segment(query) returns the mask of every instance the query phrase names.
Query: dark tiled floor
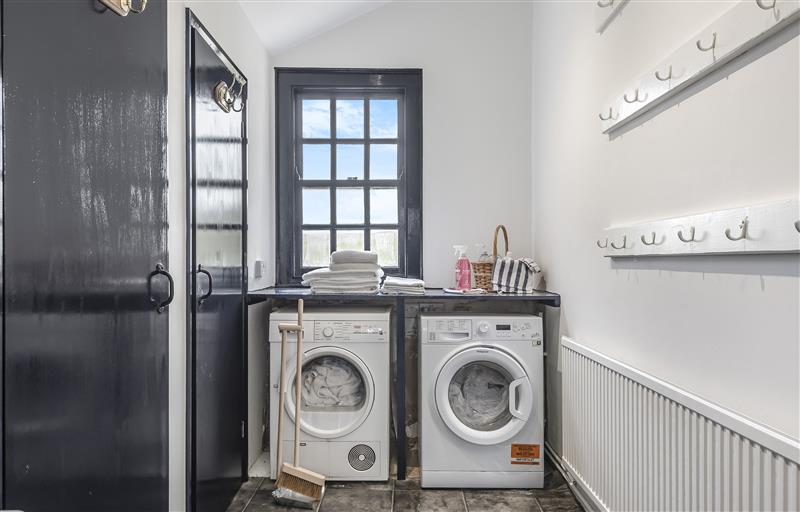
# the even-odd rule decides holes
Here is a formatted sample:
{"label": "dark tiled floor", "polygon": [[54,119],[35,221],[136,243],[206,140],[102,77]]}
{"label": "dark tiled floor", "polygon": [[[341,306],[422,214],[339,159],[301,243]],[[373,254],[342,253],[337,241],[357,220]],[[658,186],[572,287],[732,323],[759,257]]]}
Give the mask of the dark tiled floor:
{"label": "dark tiled floor", "polygon": [[[567,484],[559,473],[546,464],[545,489],[525,490],[502,490],[458,489],[436,490],[420,489],[418,478],[401,481],[377,482],[329,483],[319,508],[319,512],[497,512],[581,512],[581,508],[572,495]],[[244,484],[226,512],[269,512],[285,510],[301,510],[275,505],[271,495],[275,485],[270,479],[250,479]]]}

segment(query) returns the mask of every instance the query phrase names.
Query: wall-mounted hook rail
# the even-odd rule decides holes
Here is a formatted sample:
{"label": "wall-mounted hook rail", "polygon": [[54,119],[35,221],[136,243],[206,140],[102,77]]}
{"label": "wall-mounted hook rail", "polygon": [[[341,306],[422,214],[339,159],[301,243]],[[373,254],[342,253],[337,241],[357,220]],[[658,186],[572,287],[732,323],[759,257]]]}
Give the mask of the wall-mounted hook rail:
{"label": "wall-mounted hook rail", "polygon": [[605,1],[599,0],[596,3],[597,6],[601,8],[605,8],[613,6],[614,2],[614,0],[609,0]]}
{"label": "wall-mounted hook rail", "polygon": [[695,236],[695,228],[693,225],[690,229],[690,234],[689,238],[684,237],[683,232],[682,230],[679,230],[677,234],[678,238],[683,242],[687,243],[696,241]]}
{"label": "wall-mounted hook rail", "polygon": [[604,116],[602,112],[601,114],[600,112],[599,117],[601,121],[606,121],[612,119],[613,117],[612,107],[609,107],[607,116]]}
{"label": "wall-mounted hook rail", "polygon": [[640,97],[640,89],[636,87],[635,91],[635,95],[633,99],[629,99],[628,94],[629,93],[624,93],[623,99],[628,103],[643,102],[647,100],[648,95],[646,92],[643,97]]}
{"label": "wall-mounted hook rail", "polygon": [[607,248],[608,246],[608,238],[605,238],[603,243],[602,245],[600,240],[595,241],[597,242],[596,243],[597,247],[602,248]]}
{"label": "wall-mounted hook rail", "polygon": [[626,249],[627,235],[624,235],[622,240],[622,244],[621,246],[617,246],[612,240],[610,243],[611,247],[618,250]]}
{"label": "wall-mounted hook rail", "polygon": [[748,222],[748,217],[745,217],[742,221],[739,226],[740,230],[740,234],[736,236],[732,236],[731,233],[730,228],[725,228],[725,235],[729,240],[734,241],[742,240],[747,238]]}
{"label": "wall-mounted hook rail", "polygon": [[668,73],[666,77],[662,77],[659,70],[656,70],[654,74],[656,78],[660,81],[667,81],[673,78],[673,67],[671,64],[668,69]]}
{"label": "wall-mounted hook rail", "polygon": [[649,241],[648,242],[644,235],[641,235],[640,238],[643,244],[646,245],[654,245],[656,242],[656,234],[655,232],[651,232],[651,240]]}
{"label": "wall-mounted hook rail", "polygon": [[775,9],[776,5],[776,0],[772,0],[771,4],[767,4],[764,0],[756,0],[756,4],[762,9],[764,10],[768,10]]}
{"label": "wall-mounted hook rail", "polygon": [[712,41],[710,45],[706,46],[702,46],[702,42],[699,38],[696,42],[696,46],[700,51],[705,52],[714,50],[716,46],[717,40],[717,34],[718,33],[714,32],[712,37]]}

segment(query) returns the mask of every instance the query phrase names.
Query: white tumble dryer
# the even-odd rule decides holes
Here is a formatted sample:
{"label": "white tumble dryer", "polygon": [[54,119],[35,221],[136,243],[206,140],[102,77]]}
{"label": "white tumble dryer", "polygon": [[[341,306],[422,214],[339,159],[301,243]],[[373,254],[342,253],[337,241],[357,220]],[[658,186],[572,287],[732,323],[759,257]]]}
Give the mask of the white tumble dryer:
{"label": "white tumble dryer", "polygon": [[420,450],[422,487],[527,488],[543,487],[543,331],[541,318],[533,315],[498,315],[488,316],[445,314],[420,315]]}
{"label": "white tumble dryer", "polygon": [[[387,480],[389,475],[390,409],[390,308],[309,308],[304,313],[302,380],[301,441],[300,454],[302,466],[325,475],[331,480]],[[285,356],[286,390],[284,411],[279,411],[280,337],[278,323],[297,323],[297,311],[293,308],[277,310],[271,314],[269,330],[270,352],[270,436],[271,478],[277,477],[276,445],[278,414],[284,414],[284,461],[292,462],[294,440],[296,343],[295,333],[288,334],[287,352]]]}

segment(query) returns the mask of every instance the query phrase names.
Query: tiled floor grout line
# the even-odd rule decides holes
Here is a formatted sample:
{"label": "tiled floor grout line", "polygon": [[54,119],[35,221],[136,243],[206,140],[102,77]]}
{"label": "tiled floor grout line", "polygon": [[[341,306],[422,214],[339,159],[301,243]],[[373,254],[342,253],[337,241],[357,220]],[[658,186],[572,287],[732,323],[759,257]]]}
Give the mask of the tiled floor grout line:
{"label": "tiled floor grout line", "polygon": [[262,487],[264,482],[267,479],[263,478],[262,478],[258,485],[251,494],[247,501],[242,509],[242,512],[246,512],[247,509],[258,491]]}

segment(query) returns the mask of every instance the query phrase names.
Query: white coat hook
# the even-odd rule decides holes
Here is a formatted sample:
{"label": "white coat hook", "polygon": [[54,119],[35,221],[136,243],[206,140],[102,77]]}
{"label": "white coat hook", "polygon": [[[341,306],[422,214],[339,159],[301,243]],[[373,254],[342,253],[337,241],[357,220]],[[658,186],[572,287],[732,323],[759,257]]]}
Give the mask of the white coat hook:
{"label": "white coat hook", "polygon": [[608,244],[608,239],[607,237],[602,245],[600,240],[598,240],[596,241],[596,245],[600,248],[607,248]]}
{"label": "white coat hook", "polygon": [[800,220],[794,222],[794,226],[797,232],[800,233]]}
{"label": "white coat hook", "polygon": [[646,101],[648,96],[646,92],[643,97],[640,97],[640,89],[636,87],[634,97],[631,99],[629,98],[627,93],[625,93],[623,97],[626,102],[629,103],[642,102]]}
{"label": "white coat hook", "polygon": [[648,242],[644,235],[641,235],[640,239],[644,245],[654,245],[656,242],[656,234],[655,232],[651,232],[651,240],[649,241]]}
{"label": "white coat hook", "polygon": [[673,76],[673,68],[671,64],[669,67],[667,76],[663,77],[661,75],[659,70],[655,70],[655,77],[660,81],[666,81],[670,80]]}
{"label": "white coat hook", "polygon": [[678,238],[683,242],[687,243],[691,242],[696,241],[695,236],[695,227],[692,226],[690,229],[690,234],[689,238],[685,238],[682,230],[679,230],[677,234]]}
{"label": "white coat hook", "polygon": [[623,236],[622,245],[618,246],[612,241],[610,244],[612,248],[619,250],[625,249],[626,248],[627,236],[625,235]]}
{"label": "white coat hook", "polygon": [[747,238],[748,218],[749,217],[745,217],[742,221],[739,226],[740,230],[740,234],[737,236],[731,236],[730,228],[726,228],[725,235],[729,240],[734,241],[742,240]]}
{"label": "white coat hook", "polygon": [[603,8],[611,7],[613,5],[614,1],[615,0],[609,0],[605,1],[599,0],[596,3],[598,7]]}
{"label": "white coat hook", "polygon": [[609,107],[607,116],[604,116],[603,113],[601,113],[599,114],[599,118],[601,121],[605,121],[609,120],[613,118],[613,114],[612,109],[613,108]]}
{"label": "white coat hook", "polygon": [[764,10],[768,10],[775,9],[776,5],[776,0],[771,0],[773,1],[769,4],[763,0],[756,0],[757,6]]}
{"label": "white coat hook", "polygon": [[708,46],[703,46],[701,40],[697,40],[696,42],[696,46],[701,52],[713,51],[715,48],[717,40],[717,34],[718,33],[714,32],[712,37],[712,41],[710,45]]}

